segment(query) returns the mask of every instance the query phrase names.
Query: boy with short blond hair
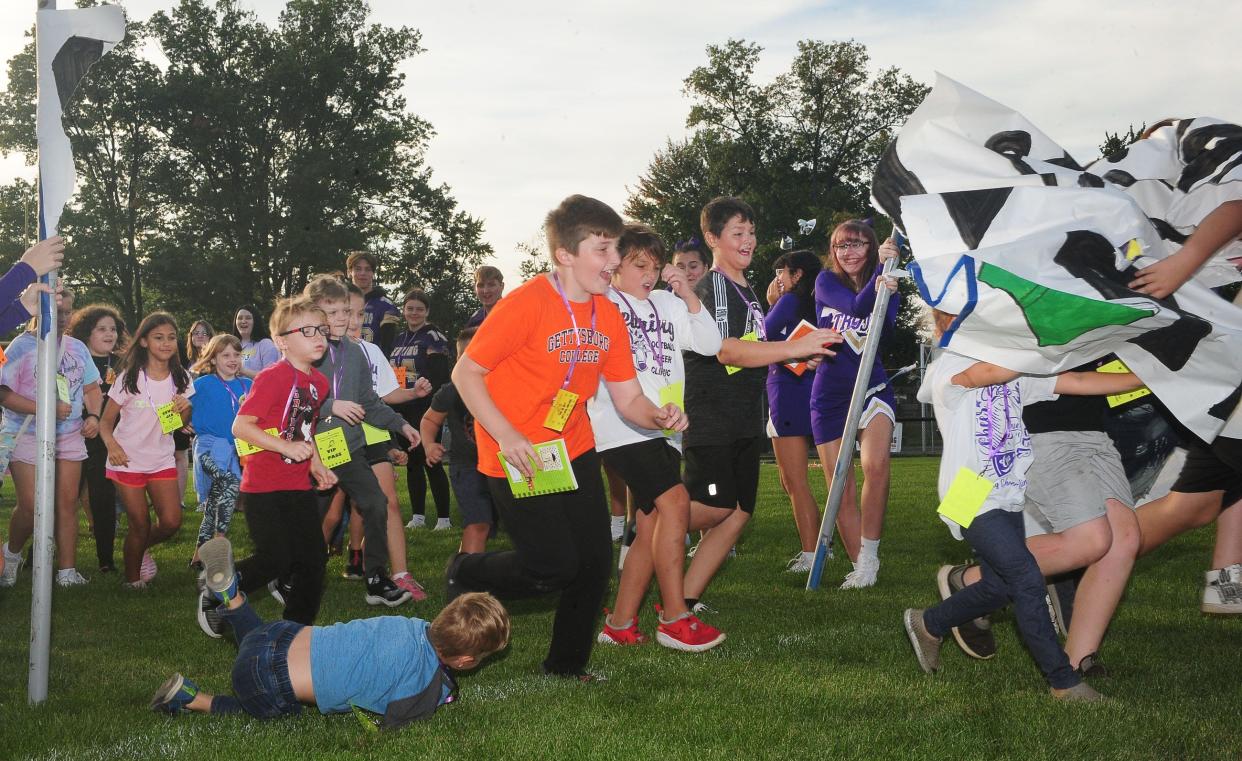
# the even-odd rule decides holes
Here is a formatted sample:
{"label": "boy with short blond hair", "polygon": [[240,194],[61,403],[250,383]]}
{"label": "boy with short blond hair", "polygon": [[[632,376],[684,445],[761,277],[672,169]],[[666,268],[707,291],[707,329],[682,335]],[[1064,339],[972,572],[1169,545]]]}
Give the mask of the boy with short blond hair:
{"label": "boy with short blond hair", "polygon": [[469,328],[476,327],[481,324],[501,297],[503,293],[504,286],[503,273],[497,268],[490,265],[482,265],[475,270],[474,277],[474,291],[482,306],[469,319],[464,327]]}
{"label": "boy with short blond hair", "polygon": [[[349,459],[332,467],[340,486],[355,503],[363,519],[365,540],[363,557],[366,588],[365,600],[368,604],[394,607],[410,600],[411,592],[396,585],[386,572],[389,558],[387,546],[388,502],[367,459],[363,422],[376,428],[400,434],[413,446],[419,442],[418,433],[397,413],[381,401],[374,390],[366,357],[359,344],[345,338],[349,323],[349,295],[345,284],[335,276],[322,275],[310,280],[305,289],[305,296],[313,301],[325,312],[330,330],[326,349],[316,365],[329,381],[329,388],[320,410],[320,429],[316,435],[318,442],[338,428],[343,432]],[[328,510],[332,494],[321,497],[323,513]]]}
{"label": "boy with short blond hair", "polygon": [[[465,591],[486,590],[510,598],[557,592],[560,598],[548,653],[542,665],[546,673],[588,681],[594,678],[586,669],[611,565],[611,546],[599,460],[585,402],[597,390],[602,376],[622,417],[644,429],[684,429],[687,421],[674,403],[658,407],[647,400],[635,376],[626,326],[616,306],[604,295],[619,264],[617,241],[625,227],[616,212],[598,200],[575,194],[547,215],[545,224],[553,270],[526,282],[498,304],[453,370],[453,383],[475,420],[479,465],[515,547],[510,551],[455,555],[446,571],[446,594],[450,599]],[[577,482],[576,490],[516,498],[498,456],[527,479],[535,477],[535,444],[562,438]]]}
{"label": "boy with short blond hair", "polygon": [[510,625],[507,613],[496,599],[486,594],[465,595],[450,603],[432,622],[397,616],[372,617],[324,626],[305,626],[287,620],[263,624],[240,592],[228,538],[216,537],[201,546],[207,594],[218,604],[219,615],[232,628],[239,648],[232,674],[234,695],[217,696],[200,691],[194,683],[175,673],[156,691],[151,709],[172,715],[188,712],[223,714],[245,713],[258,719],[300,714],[303,705],[314,705],[323,714],[344,713],[359,709],[382,715],[381,729],[398,729],[415,720],[428,718],[439,706],[455,700],[456,684],[452,671],[472,669],[508,644]]}
{"label": "boy with short blond hair", "polygon": [[707,528],[685,577],[686,603],[694,612],[702,594],[740,536],[755,509],[761,453],[767,446],[764,394],[768,364],[808,357],[813,370],[824,356],[833,354],[828,347],[843,340],[837,331],[819,328],[793,341],[768,341],[764,327],[764,313],[759,299],[745,276],[757,245],[754,211],[740,198],[720,197],[706,204],[701,215],[701,229],[716,264],[699,282],[695,293],[713,319],[723,343],[716,354],[685,353],[686,382],[685,399],[687,415],[696,422],[683,438],[685,463],[684,482],[692,501],[691,524]]}

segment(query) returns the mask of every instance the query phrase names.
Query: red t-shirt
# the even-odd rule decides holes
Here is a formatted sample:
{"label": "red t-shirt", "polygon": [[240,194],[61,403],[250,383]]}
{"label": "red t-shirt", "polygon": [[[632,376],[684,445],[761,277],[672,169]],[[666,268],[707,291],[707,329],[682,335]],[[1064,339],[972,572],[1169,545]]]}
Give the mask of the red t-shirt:
{"label": "red t-shirt", "polygon": [[[564,437],[571,460],[594,447],[594,435],[586,410],[588,400],[598,389],[601,373],[607,381],[618,382],[636,377],[631,353],[628,330],[617,307],[606,296],[596,295],[588,302],[570,302],[574,316],[573,322],[555,286],[544,276],[538,276],[513,291],[493,308],[466,350],[466,355],[489,371],[484,379],[490,397],[508,421],[534,444]],[[562,432],[558,433],[542,426],[554,400],[573,364],[573,373],[567,390],[580,396]],[[489,476],[503,477],[497,441],[476,421],[479,471]],[[592,303],[596,314],[592,331]],[[575,337],[574,320],[579,328]]]}
{"label": "red t-shirt", "polygon": [[[315,423],[321,402],[327,396],[328,382],[323,374],[312,368],[309,374],[297,370],[288,361],[282,360],[261,371],[254,380],[253,386],[241,405],[237,414],[255,416],[258,427],[264,431],[275,427],[280,437],[288,441],[313,441]],[[240,491],[247,493],[259,493],[279,491],[305,491],[312,488],[309,472],[311,460],[294,463],[271,451],[264,450],[245,457]]]}

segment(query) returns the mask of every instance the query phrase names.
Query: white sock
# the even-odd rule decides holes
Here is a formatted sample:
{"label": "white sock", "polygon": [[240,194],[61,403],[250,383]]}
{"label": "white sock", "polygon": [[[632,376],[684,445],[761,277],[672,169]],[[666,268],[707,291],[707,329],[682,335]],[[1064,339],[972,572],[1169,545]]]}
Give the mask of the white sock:
{"label": "white sock", "polygon": [[611,521],[613,526],[618,527],[623,527],[625,520],[625,516],[612,516]]}
{"label": "white sock", "polygon": [[813,561],[815,556],[815,551],[801,551],[801,559],[807,561]]}
{"label": "white sock", "polygon": [[878,558],[878,548],[880,541],[879,539],[869,539],[862,537],[859,555],[859,559],[865,556],[874,558]]}
{"label": "white sock", "polygon": [[391,579],[395,581],[397,579],[410,576],[410,573],[407,571],[404,572],[396,573],[391,576]]}
{"label": "white sock", "polygon": [[6,558],[11,558],[15,559],[20,558],[20,553],[12,551],[8,542],[6,541],[3,546],[3,551]]}

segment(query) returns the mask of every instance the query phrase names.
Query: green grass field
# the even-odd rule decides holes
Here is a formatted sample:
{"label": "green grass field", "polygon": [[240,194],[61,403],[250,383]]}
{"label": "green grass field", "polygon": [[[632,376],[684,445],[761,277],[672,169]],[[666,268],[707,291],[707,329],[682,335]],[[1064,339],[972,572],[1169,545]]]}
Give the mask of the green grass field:
{"label": "green grass field", "polygon": [[[308,759],[382,758],[475,759],[884,758],[1161,759],[1238,758],[1242,753],[1236,650],[1242,638],[1242,622],[1202,616],[1197,597],[1213,539],[1211,528],[1180,539],[1140,564],[1101,654],[1112,675],[1093,684],[1112,699],[1096,706],[1054,704],[1007,615],[998,619],[999,655],[989,662],[970,660],[948,641],[939,675],[920,673],[899,621],[903,608],[935,602],[934,569],[968,554],[935,517],[935,459],[896,460],[879,585],[869,590],[841,591],[835,588],[849,565],[839,558],[829,566],[821,592],[804,592],[804,577],[784,573],[784,563],[797,549],[792,519],[772,466],[764,466],[759,514],[705,599],[719,611],[709,619],[729,633],[727,643],[701,656],[670,652],[653,643],[631,650],[596,648],[592,667],[610,677],[604,684],[580,685],[537,675],[551,623],[550,600],[515,603],[512,646],[480,671],[462,680],[461,700],[426,722],[388,736],[367,732],[354,716],[309,714],[276,722],[194,716],[167,719],[146,709],[151,692],[170,672],[181,671],[212,692],[227,690],[233,646],[204,637],[196,626],[193,576],[187,567],[199,514],[190,512],[176,542],[157,547],[160,575],[145,595],[123,591],[116,576],[94,574],[94,549],[84,524],[78,565],[93,580],[89,586],[54,592],[52,675],[49,701],[36,709],[25,702],[31,575],[24,569],[15,589],[0,591],[0,759]],[[432,593],[429,601],[399,611],[431,618],[441,605],[443,563],[457,543],[456,532],[410,534],[411,569]],[[339,579],[342,559],[334,556],[321,616],[323,623],[389,612],[365,605],[361,583]],[[6,484],[0,524],[6,534],[13,494]],[[245,524],[239,515],[231,538],[246,551]],[[279,615],[273,600],[256,600],[260,616]],[[651,631],[650,595],[640,623]]]}

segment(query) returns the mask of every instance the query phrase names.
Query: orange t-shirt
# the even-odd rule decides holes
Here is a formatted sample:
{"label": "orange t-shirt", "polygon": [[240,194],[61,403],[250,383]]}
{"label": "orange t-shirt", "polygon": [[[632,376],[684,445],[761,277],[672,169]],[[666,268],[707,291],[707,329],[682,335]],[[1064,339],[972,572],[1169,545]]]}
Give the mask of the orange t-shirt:
{"label": "orange t-shirt", "polygon": [[[561,296],[547,277],[541,275],[517,288],[497,303],[467,348],[466,355],[489,371],[484,378],[490,397],[509,422],[534,444],[564,437],[571,460],[594,447],[594,434],[586,411],[588,398],[597,392],[601,373],[607,381],[620,382],[636,377],[627,328],[617,307],[605,296],[595,294],[589,302],[570,302],[578,328],[577,337]],[[562,432],[558,433],[543,426],[557,392],[562,387],[576,352],[577,356],[568,390],[580,396]],[[503,477],[497,441],[476,420],[479,471],[488,476]],[[592,301],[596,312],[595,331],[591,330]]]}

